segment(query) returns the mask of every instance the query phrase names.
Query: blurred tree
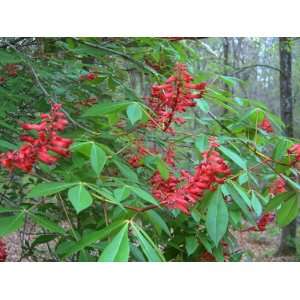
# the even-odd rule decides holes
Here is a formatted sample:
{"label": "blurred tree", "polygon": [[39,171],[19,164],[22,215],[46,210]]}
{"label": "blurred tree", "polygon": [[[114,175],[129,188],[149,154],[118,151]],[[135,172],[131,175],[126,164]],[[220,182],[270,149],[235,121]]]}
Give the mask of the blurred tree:
{"label": "blurred tree", "polygon": [[[281,69],[280,76],[280,103],[281,117],[286,126],[285,130],[285,134],[289,137],[293,137],[293,109],[292,86],[292,54],[291,39],[286,37],[280,37],[279,40],[279,46],[280,68]],[[287,255],[296,254],[296,249],[295,240],[296,234],[297,218],[282,230],[281,238],[281,242],[277,254],[280,255]]]}

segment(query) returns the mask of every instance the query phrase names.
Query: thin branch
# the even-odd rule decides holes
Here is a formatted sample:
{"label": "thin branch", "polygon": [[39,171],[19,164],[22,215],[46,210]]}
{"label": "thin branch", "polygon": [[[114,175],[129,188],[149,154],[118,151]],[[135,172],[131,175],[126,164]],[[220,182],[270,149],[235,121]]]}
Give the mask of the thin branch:
{"label": "thin branch", "polygon": [[280,68],[273,66],[272,66],[265,64],[253,64],[255,65],[251,65],[243,67],[237,70],[230,74],[231,76],[236,75],[249,69],[260,67],[265,68],[271,69],[276,71],[282,74],[282,72]]}

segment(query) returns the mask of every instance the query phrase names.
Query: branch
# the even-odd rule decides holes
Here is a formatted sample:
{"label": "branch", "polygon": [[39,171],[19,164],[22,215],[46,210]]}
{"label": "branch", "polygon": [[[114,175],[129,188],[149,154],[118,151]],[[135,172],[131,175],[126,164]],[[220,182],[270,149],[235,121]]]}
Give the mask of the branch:
{"label": "branch", "polygon": [[231,76],[236,75],[249,69],[254,68],[260,67],[267,68],[274,70],[282,74],[283,74],[283,73],[280,68],[264,64],[253,64],[255,65],[251,65],[243,67],[238,70],[234,71],[231,75],[230,73]]}

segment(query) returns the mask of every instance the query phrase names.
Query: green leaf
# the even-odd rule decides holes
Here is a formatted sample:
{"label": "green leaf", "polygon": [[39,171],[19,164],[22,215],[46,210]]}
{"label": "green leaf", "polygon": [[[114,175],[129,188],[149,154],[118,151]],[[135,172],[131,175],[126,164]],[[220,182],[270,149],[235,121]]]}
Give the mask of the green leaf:
{"label": "green leaf", "polygon": [[71,255],[80,251],[86,247],[91,245],[106,238],[114,231],[121,227],[127,221],[123,220],[119,220],[112,223],[108,226],[103,229],[95,231],[90,232],[84,235],[80,241],[74,243],[70,243],[70,245],[64,249],[63,254],[63,258],[65,258]]}
{"label": "green leaf", "polygon": [[284,154],[286,154],[287,149],[291,146],[292,143],[288,140],[283,138],[282,137],[276,145],[273,152],[272,158],[275,160],[280,160]]}
{"label": "green leaf", "polygon": [[251,201],[251,205],[257,217],[258,217],[262,214],[262,210],[263,210],[262,206],[258,198],[255,193],[256,192],[252,192]]}
{"label": "green leaf", "polygon": [[129,251],[128,230],[128,223],[126,223],[122,229],[119,232],[106,247],[101,254],[100,257],[98,261],[103,262],[127,262],[129,258]]}
{"label": "green leaf", "polygon": [[236,164],[240,167],[245,170],[247,170],[247,162],[243,159],[235,152],[234,151],[223,146],[220,146],[218,149],[226,156],[230,159]]}
{"label": "green leaf", "polygon": [[120,171],[122,175],[132,181],[137,182],[138,182],[138,178],[136,174],[130,167],[123,163],[118,160],[114,159],[113,158],[113,162],[117,167]]}
{"label": "green leaf", "polygon": [[106,103],[102,103],[94,105],[92,107],[85,111],[85,112],[83,115],[83,117],[95,117],[112,113],[120,112],[125,110],[128,107],[129,103],[130,102],[118,102],[116,103],[108,102]]}
{"label": "green leaf", "polygon": [[20,212],[20,213],[13,216],[4,217],[0,217],[0,237],[7,235],[15,231],[16,231],[24,225],[25,219],[25,215],[24,211]]}
{"label": "green leaf", "polygon": [[201,134],[196,138],[195,145],[196,147],[199,152],[201,153],[208,150],[209,146],[208,140],[208,136],[203,134]]}
{"label": "green leaf", "polygon": [[48,219],[43,216],[37,215],[33,215],[35,214],[30,213],[30,217],[32,220],[32,221],[48,230],[48,231],[56,233],[64,234],[65,232],[65,230],[60,226],[52,221]]}
{"label": "green leaf", "polygon": [[212,240],[215,244],[217,246],[222,238],[226,232],[228,224],[228,210],[223,198],[220,186],[217,191],[213,193],[209,202],[207,215],[206,224],[208,234]]}
{"label": "green leaf", "polygon": [[130,188],[126,186],[123,186],[125,187],[115,189],[114,192],[113,191],[115,197],[118,202],[120,202],[126,199],[130,196],[131,192]]}
{"label": "green leaf", "polygon": [[158,201],[154,198],[153,197],[152,195],[145,191],[137,187],[130,186],[130,189],[140,198],[146,201],[147,202],[148,202],[155,205],[159,205]]}
{"label": "green leaf", "polygon": [[295,191],[293,191],[289,192],[281,193],[275,196],[274,198],[270,199],[269,203],[266,205],[265,210],[267,212],[271,211],[274,209],[275,209],[285,201],[286,201],[296,196],[296,195]]}
{"label": "green leaf", "polygon": [[127,115],[132,125],[133,125],[138,121],[142,119],[143,114],[142,109],[140,105],[141,104],[135,103],[131,103],[127,108]]}
{"label": "green leaf", "polygon": [[282,227],[287,225],[291,222],[298,216],[299,210],[299,206],[297,197],[295,196],[290,199],[282,204],[281,208],[278,210],[277,215],[277,223]]}
{"label": "green leaf", "polygon": [[168,165],[161,159],[159,157],[156,161],[156,165],[159,172],[161,176],[164,180],[167,180],[169,177],[169,170]]}
{"label": "green leaf", "polygon": [[43,196],[47,196],[60,192],[69,188],[75,185],[77,183],[70,183],[60,182],[62,183],[56,182],[51,182],[47,183],[42,183],[37,185],[31,190],[27,196],[27,197],[32,198],[40,197]]}
{"label": "green leaf", "polygon": [[68,191],[68,197],[77,213],[78,214],[83,210],[91,206],[93,202],[93,200],[90,194],[83,185],[84,184],[79,184],[79,185],[72,188]]}
{"label": "green leaf", "polygon": [[282,178],[283,176],[286,181],[287,181],[288,185],[298,192],[300,192],[300,185],[296,182],[292,180],[288,177],[282,174],[281,173]]}
{"label": "green leaf", "polygon": [[236,190],[232,184],[234,182],[230,181],[227,181],[229,182],[224,185],[226,185],[226,189],[230,192],[230,195],[233,200],[238,206],[241,210],[246,218],[251,224],[255,225],[256,223],[254,218],[250,212],[249,209],[251,207],[248,207],[244,200]]}
{"label": "green leaf", "polygon": [[198,107],[199,107],[203,112],[208,113],[210,109],[209,108],[209,104],[203,99],[199,100],[199,99],[196,100],[197,106]]}
{"label": "green leaf", "polygon": [[158,262],[165,261],[165,260],[157,246],[155,245],[151,239],[141,227],[134,223],[132,223],[132,226],[133,232],[137,238],[144,253],[150,262]]}
{"label": "green leaf", "polygon": [[231,183],[232,185],[242,198],[249,208],[250,206],[251,208],[251,201],[247,193],[244,189],[244,188],[239,185],[233,181],[231,181]]}
{"label": "green leaf", "polygon": [[199,245],[197,238],[193,236],[188,236],[187,238],[186,236],[185,243],[185,247],[188,255],[190,255],[194,253],[197,249]]}
{"label": "green leaf", "polygon": [[90,161],[91,159],[91,165],[97,176],[99,176],[107,160],[107,157],[105,153],[100,147],[95,144],[93,144],[91,148]]}
{"label": "green leaf", "polygon": [[171,234],[169,229],[168,226],[164,220],[159,214],[152,210],[149,210],[145,212],[145,215],[153,225],[160,234],[162,230],[163,231],[168,235],[170,236]]}
{"label": "green leaf", "polygon": [[14,150],[18,147],[17,146],[8,142],[4,140],[0,140],[0,148],[6,150],[4,151],[9,150]]}
{"label": "green leaf", "polygon": [[212,253],[212,246],[207,237],[202,233],[203,234],[199,234],[199,239],[202,244],[206,250],[210,253]]}

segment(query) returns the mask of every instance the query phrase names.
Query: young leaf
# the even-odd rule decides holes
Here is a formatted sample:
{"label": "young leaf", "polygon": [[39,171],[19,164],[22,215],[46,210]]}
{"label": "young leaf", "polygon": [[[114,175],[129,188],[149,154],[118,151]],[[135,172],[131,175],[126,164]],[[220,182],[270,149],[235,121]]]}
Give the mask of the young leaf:
{"label": "young leaf", "polygon": [[28,193],[27,197],[31,198],[35,198],[43,196],[47,196],[60,192],[69,188],[75,185],[77,183],[52,182],[48,182],[50,183],[42,183],[37,185]]}
{"label": "young leaf", "polygon": [[91,165],[97,176],[99,176],[107,160],[107,157],[105,153],[100,147],[95,144],[93,144],[91,148],[90,161],[91,159]]}
{"label": "young leaf", "polygon": [[127,115],[132,125],[133,125],[138,121],[142,119],[143,113],[140,104],[136,103],[131,103],[127,108]]}
{"label": "young leaf", "polygon": [[122,229],[119,232],[106,247],[101,254],[98,261],[103,262],[127,262],[129,257],[129,251],[128,230],[128,223],[126,223]]}
{"label": "young leaf", "polygon": [[68,191],[68,197],[77,213],[78,214],[83,210],[91,206],[93,201],[93,200],[90,194],[82,184],[79,184],[79,185],[72,188]]}
{"label": "young leaf", "polygon": [[223,198],[223,195],[221,191],[221,188],[218,188],[218,190],[212,194],[211,198],[208,205],[208,209],[206,223],[207,231],[211,239],[212,239],[216,246],[217,246],[222,238],[226,232],[228,224],[228,210]]}

